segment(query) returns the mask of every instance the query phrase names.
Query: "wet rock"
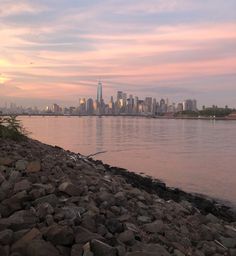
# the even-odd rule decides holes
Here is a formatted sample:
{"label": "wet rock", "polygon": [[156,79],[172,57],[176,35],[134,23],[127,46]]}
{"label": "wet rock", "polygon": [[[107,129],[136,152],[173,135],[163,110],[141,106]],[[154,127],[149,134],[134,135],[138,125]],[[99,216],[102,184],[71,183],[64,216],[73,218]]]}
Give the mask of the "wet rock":
{"label": "wet rock", "polygon": [[46,239],[50,241],[55,245],[70,245],[73,243],[74,239],[74,233],[72,229],[70,227],[66,226],[62,226],[55,224],[51,226],[50,226],[46,234],[45,235]]}
{"label": "wet rock", "polygon": [[13,231],[9,229],[5,229],[7,230],[0,231],[0,244],[5,245],[7,245],[11,243],[13,236]]}
{"label": "wet rock", "polygon": [[33,173],[41,171],[41,164],[39,160],[34,160],[36,161],[32,161],[27,164],[26,172],[27,171],[29,173]]}
{"label": "wet rock", "polygon": [[95,239],[90,242],[91,251],[93,252],[95,256],[105,256],[103,255],[115,256],[117,255],[117,251],[116,248],[109,246],[109,245],[102,242],[98,240],[95,240]]}
{"label": "wet rock", "polygon": [[47,242],[43,240],[32,240],[28,245],[26,249],[26,256],[60,256],[60,255],[57,249],[49,242]]}

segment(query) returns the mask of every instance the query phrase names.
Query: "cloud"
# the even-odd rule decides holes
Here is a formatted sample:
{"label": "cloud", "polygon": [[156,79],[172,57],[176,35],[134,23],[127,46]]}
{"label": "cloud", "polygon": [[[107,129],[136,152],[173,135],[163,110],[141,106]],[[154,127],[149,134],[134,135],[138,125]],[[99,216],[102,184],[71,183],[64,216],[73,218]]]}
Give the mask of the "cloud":
{"label": "cloud", "polygon": [[[141,95],[145,93],[170,94],[174,97],[205,92],[212,92],[222,84],[226,90],[231,90],[236,81],[235,77],[228,78],[236,70],[236,24],[236,1],[210,0],[203,1],[183,0],[172,0],[168,1],[160,0],[136,1],[114,0],[109,1],[93,0],[89,1],[75,0],[69,1],[59,0],[12,1],[1,1],[0,15],[1,52],[0,65],[0,72],[10,79],[6,84],[12,87],[10,94],[17,97],[41,98],[71,100],[79,96],[95,95],[97,79],[102,78],[106,87],[108,95],[114,93],[120,86],[122,90],[131,91]],[[220,76],[219,80],[212,78]]]}

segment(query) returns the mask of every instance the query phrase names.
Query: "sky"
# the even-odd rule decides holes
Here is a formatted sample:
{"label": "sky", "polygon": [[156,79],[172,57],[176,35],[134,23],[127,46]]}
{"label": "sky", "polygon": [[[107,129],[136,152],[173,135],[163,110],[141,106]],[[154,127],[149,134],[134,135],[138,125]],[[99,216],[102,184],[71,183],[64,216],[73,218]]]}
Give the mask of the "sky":
{"label": "sky", "polygon": [[216,105],[236,107],[236,0],[105,0],[0,0],[0,105],[10,101],[26,106],[40,106],[57,102],[64,105],[77,103],[80,97],[96,97],[96,89],[99,78],[103,83],[103,92],[106,100],[118,90],[141,97],[152,96],[158,98],[168,98],[175,103],[188,98],[196,98],[199,105]]}

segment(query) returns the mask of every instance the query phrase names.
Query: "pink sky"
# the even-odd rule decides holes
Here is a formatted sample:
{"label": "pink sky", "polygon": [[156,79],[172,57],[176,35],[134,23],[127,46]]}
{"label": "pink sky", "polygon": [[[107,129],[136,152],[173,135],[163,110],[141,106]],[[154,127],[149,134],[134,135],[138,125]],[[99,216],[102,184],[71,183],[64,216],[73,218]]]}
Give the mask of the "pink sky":
{"label": "pink sky", "polygon": [[101,4],[101,1],[91,1],[91,3],[61,1],[55,6],[54,1],[23,1],[19,3],[4,0],[0,8],[0,33],[1,37],[0,56],[0,102],[13,101],[33,105],[44,104],[42,99],[52,103],[55,101],[71,103],[78,102],[78,97],[95,97],[97,81],[102,78],[106,98],[116,94],[116,90],[124,90],[128,93],[142,97],[149,95],[157,98],[168,97],[174,101],[180,101],[187,97],[197,98],[201,104],[228,104],[236,107],[236,15],[232,10],[236,5],[234,1],[208,0],[204,5],[193,0],[167,1],[160,0],[140,1],[107,1],[107,4]]}

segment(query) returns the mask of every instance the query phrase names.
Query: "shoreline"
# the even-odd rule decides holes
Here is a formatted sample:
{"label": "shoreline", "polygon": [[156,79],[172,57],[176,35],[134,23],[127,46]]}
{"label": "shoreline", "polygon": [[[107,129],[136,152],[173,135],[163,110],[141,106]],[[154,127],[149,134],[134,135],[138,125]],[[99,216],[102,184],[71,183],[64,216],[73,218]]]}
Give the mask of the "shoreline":
{"label": "shoreline", "polygon": [[57,256],[151,256],[160,255],[164,256],[211,255],[236,255],[236,213],[233,209],[210,198],[185,192],[177,188],[169,188],[164,182],[120,168],[111,166],[100,161],[59,147],[45,144],[27,137],[26,141],[18,142],[0,139],[0,255],[7,256],[11,254],[34,256],[50,255]]}
{"label": "shoreline", "polygon": [[[202,117],[204,116],[198,117],[180,117],[162,116],[142,115],[134,115],[130,114],[120,115],[111,115],[107,114],[99,115],[73,115],[55,114],[6,114],[8,115],[15,115],[21,117],[38,117],[36,116],[43,117],[69,117],[67,118],[74,117],[96,117],[100,118],[105,117],[131,117],[152,119],[165,120],[201,120],[220,121],[236,121],[236,118],[220,117]],[[2,114],[1,114],[0,115],[1,116],[7,116]]]}

